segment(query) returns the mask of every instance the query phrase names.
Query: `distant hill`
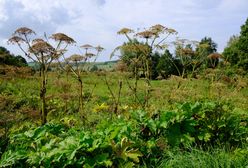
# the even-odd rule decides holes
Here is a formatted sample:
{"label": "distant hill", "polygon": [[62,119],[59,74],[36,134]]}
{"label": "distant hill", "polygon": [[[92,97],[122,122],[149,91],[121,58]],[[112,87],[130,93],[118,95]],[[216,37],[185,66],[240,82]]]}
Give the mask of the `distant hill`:
{"label": "distant hill", "polygon": [[[114,60],[114,61],[98,62],[97,62],[81,63],[84,70],[85,69],[89,70],[92,69],[95,65],[99,71],[99,69],[100,69],[104,70],[109,71],[113,70],[118,61],[119,60]],[[28,65],[29,66],[35,69],[39,68],[38,67],[38,65],[34,62],[29,62]]]}
{"label": "distant hill", "polygon": [[98,69],[109,70],[113,70],[118,61],[119,60],[114,60],[116,61],[112,61],[100,62],[96,62],[91,64],[90,66],[93,67],[94,65],[97,66]]}

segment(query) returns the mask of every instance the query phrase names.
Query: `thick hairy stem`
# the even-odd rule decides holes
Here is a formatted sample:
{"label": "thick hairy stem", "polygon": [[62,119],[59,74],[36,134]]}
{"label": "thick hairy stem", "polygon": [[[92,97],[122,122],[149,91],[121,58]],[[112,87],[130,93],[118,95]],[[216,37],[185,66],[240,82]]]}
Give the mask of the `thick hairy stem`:
{"label": "thick hairy stem", "polygon": [[114,110],[115,114],[117,114],[118,111],[118,107],[120,103],[121,92],[122,88],[122,82],[120,79],[119,84],[119,88],[117,100],[115,104],[115,112]]}
{"label": "thick hairy stem", "polygon": [[168,57],[171,62],[176,69],[178,73],[179,76],[181,76],[181,73],[178,67],[171,58]]}
{"label": "thick hairy stem", "polygon": [[9,131],[7,120],[2,121],[4,122],[4,136],[6,140],[8,137],[8,129]]}
{"label": "thick hairy stem", "polygon": [[134,89],[135,98],[135,102],[137,102],[137,85],[138,79],[137,75],[138,77],[137,71],[137,67],[135,64],[135,83],[134,87],[133,91]]}
{"label": "thick hairy stem", "polygon": [[144,103],[145,107],[148,107],[149,103],[150,91],[151,84],[150,83],[150,70],[149,63],[149,59],[147,59],[146,62],[146,70],[147,68],[146,75],[146,89],[145,98],[145,102]]}
{"label": "thick hairy stem", "polygon": [[151,86],[150,81],[149,79],[146,79],[146,88],[145,101],[144,103],[145,107],[148,107],[149,105],[150,91]]}
{"label": "thick hairy stem", "polygon": [[47,115],[46,100],[46,78],[45,69],[45,65],[42,65],[41,68],[41,87],[40,91],[41,107],[41,115],[42,125],[46,124],[47,120]]}
{"label": "thick hairy stem", "polygon": [[86,102],[87,104],[90,100],[90,99],[93,95],[94,89],[96,88],[96,84],[94,84],[94,87],[93,87],[89,96]]}
{"label": "thick hairy stem", "polygon": [[[142,102],[139,99],[137,94],[137,85],[136,85],[137,83],[135,84],[136,86],[133,87],[131,85],[127,78],[125,79],[130,90],[134,93],[135,99],[137,101],[137,103],[139,103],[140,105],[142,105]],[[136,91],[135,91],[135,87],[136,87]],[[138,82],[138,81],[137,81]]]}
{"label": "thick hairy stem", "polygon": [[184,78],[185,74],[185,67],[183,65],[183,69],[182,76],[180,77]]}
{"label": "thick hairy stem", "polygon": [[195,68],[196,66],[194,64],[192,71],[191,78],[194,78],[195,76]]}
{"label": "thick hairy stem", "polygon": [[[120,83],[119,81],[119,86],[118,97],[116,97],[116,96],[112,90],[109,83],[108,82],[106,76],[105,77],[105,84],[106,84],[111,95],[114,103],[114,107],[113,111],[116,115],[118,111],[118,108],[121,94],[122,84],[122,80]],[[111,114],[111,119],[112,117],[112,112]]]}
{"label": "thick hairy stem", "polygon": [[78,78],[79,84],[79,88],[80,92],[79,97],[79,112],[83,110],[83,83],[80,77]]}

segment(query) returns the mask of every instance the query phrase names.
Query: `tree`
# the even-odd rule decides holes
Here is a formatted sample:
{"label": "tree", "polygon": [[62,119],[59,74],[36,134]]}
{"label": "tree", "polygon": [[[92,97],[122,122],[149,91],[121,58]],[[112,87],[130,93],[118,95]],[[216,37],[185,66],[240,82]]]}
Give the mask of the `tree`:
{"label": "tree", "polygon": [[248,31],[248,17],[244,25],[241,26],[241,31],[239,36],[232,36],[229,41],[226,48],[224,50],[223,54],[226,61],[230,62],[232,66],[235,66],[243,68],[244,70],[248,70]]}
{"label": "tree", "polygon": [[241,53],[244,54],[247,59],[248,51],[248,17],[244,25],[241,26],[241,30],[240,35],[238,42],[238,49],[243,52]]}
{"label": "tree", "polygon": [[26,66],[28,65],[25,59],[26,58],[24,58],[21,56],[20,55],[16,56],[12,54],[10,54],[10,53],[5,47],[1,47],[0,45],[0,64],[4,64],[9,65],[21,67],[22,66]]}
{"label": "tree", "polygon": [[46,105],[46,95],[47,77],[47,73],[50,66],[53,61],[61,56],[61,54],[65,52],[66,47],[70,44],[75,43],[73,39],[66,35],[62,33],[57,33],[52,35],[50,38],[53,39],[56,44],[54,48],[47,40],[47,38],[45,35],[44,39],[38,38],[33,38],[36,34],[33,30],[26,27],[21,27],[16,30],[13,35],[8,41],[8,43],[14,44],[18,45],[18,46],[23,53],[34,62],[38,64],[40,68],[40,81],[41,85],[40,89],[41,111],[41,121],[44,125],[47,121],[47,115],[48,113]]}
{"label": "tree", "polygon": [[164,50],[166,51],[162,54],[156,67],[156,69],[159,75],[163,77],[163,78],[167,78],[171,75],[179,75],[181,70],[176,68],[180,67],[178,68],[182,67],[179,65],[179,61],[177,59],[173,58],[173,56],[170,52],[169,50]]}
{"label": "tree", "polygon": [[143,72],[144,75],[143,52],[139,49],[143,48],[144,49],[148,47],[143,43],[140,42],[135,38],[130,41],[126,42],[121,46],[119,47],[120,51],[120,57],[121,61],[123,61],[127,66],[128,64],[128,70],[132,72],[135,79],[139,76],[140,72]]}
{"label": "tree", "polygon": [[28,64],[25,58],[20,55],[18,55],[15,57],[18,63],[17,65],[22,66],[27,66]]}
{"label": "tree", "polygon": [[[214,42],[211,37],[204,37],[197,46],[196,49],[196,54],[200,61],[200,63],[201,67],[210,68],[214,68],[218,65],[220,56],[221,55],[217,53],[217,43]],[[212,55],[213,54],[215,55]]]}
{"label": "tree", "polygon": [[239,39],[237,45],[238,51],[239,49],[240,59],[239,66],[243,68],[244,70],[248,70],[248,17],[244,25],[241,26],[241,30]]}
{"label": "tree", "polygon": [[227,44],[227,47],[224,49],[223,54],[225,61],[228,61],[231,65],[235,65],[239,63],[237,62],[240,62],[239,52],[238,45],[237,45],[239,40],[239,36],[237,36],[233,35],[229,40]]}
{"label": "tree", "polygon": [[197,62],[199,58],[197,57],[196,53],[193,48],[193,46],[196,44],[194,43],[196,42],[185,39],[177,39],[174,43],[176,47],[175,53],[176,57],[180,62],[180,63],[182,70],[183,71],[179,71],[180,67],[177,67],[179,73],[181,77],[185,77],[186,76],[188,72],[192,71],[194,72],[196,65],[196,60]]}
{"label": "tree", "polygon": [[[199,45],[196,49],[197,52],[202,55],[206,57],[210,54],[215,53],[213,52],[217,52],[217,43],[214,42],[211,37],[205,37],[199,42]],[[203,44],[207,45],[205,47],[201,47],[202,43]]]}
{"label": "tree", "polygon": [[159,62],[161,55],[160,53],[156,52],[154,53],[152,53],[151,56],[151,79],[156,79],[156,76],[157,78],[159,74],[156,68]]}
{"label": "tree", "polygon": [[0,55],[6,54],[10,54],[10,52],[4,47],[0,46]]}

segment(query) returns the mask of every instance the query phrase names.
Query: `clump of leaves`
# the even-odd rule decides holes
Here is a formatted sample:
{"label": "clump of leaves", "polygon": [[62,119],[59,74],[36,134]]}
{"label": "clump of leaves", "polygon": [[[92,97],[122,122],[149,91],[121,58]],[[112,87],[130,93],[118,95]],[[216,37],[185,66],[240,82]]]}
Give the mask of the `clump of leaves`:
{"label": "clump of leaves", "polygon": [[186,151],[192,147],[203,149],[208,149],[209,146],[216,147],[228,146],[233,150],[242,149],[244,144],[247,144],[248,129],[247,125],[248,121],[248,117],[246,113],[232,108],[230,105],[217,102],[205,101],[204,102],[188,103],[179,104],[175,110],[157,112],[153,114],[142,111],[132,111],[129,118],[119,117],[112,119],[106,119],[97,124],[97,126],[91,129],[86,129],[71,125],[76,124],[75,119],[65,118],[62,122],[66,125],[49,123],[37,128],[24,129],[24,131],[12,132],[9,138],[9,143],[0,160],[0,167],[16,166],[21,167],[43,166],[46,167],[76,167],[80,166],[89,167],[112,167],[144,165],[151,166],[159,162],[163,157],[161,154],[173,148],[179,148],[183,151]]}

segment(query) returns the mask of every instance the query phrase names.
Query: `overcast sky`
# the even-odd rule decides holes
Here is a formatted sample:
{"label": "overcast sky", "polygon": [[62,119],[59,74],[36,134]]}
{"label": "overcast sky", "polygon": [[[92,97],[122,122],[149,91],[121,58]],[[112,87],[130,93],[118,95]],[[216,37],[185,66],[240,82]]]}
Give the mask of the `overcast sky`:
{"label": "overcast sky", "polygon": [[[218,45],[218,51],[222,52],[230,36],[240,33],[240,27],[245,21],[248,16],[248,0],[0,0],[0,45],[5,47],[15,54],[20,54],[19,50],[14,46],[5,44],[7,40],[18,27],[28,27],[32,29],[41,36],[45,31],[48,35],[58,32],[62,32],[70,36],[76,40],[78,45],[88,44],[97,45],[99,44],[106,49],[102,54],[98,61],[104,61],[109,59],[109,55],[115,47],[123,43],[124,38],[115,33],[122,28],[127,27],[135,29],[140,28],[149,27],[155,24],[161,24],[176,29],[179,33],[179,37],[198,41],[205,36],[211,37]],[[75,50],[72,52],[78,52]]]}

